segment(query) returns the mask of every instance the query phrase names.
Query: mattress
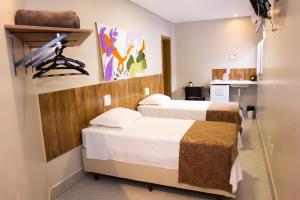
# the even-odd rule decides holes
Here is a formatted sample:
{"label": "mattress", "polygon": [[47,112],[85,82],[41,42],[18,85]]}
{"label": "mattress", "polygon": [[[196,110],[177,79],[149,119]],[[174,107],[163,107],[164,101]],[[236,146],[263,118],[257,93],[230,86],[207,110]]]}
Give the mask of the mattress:
{"label": "mattress", "polygon": [[151,117],[173,118],[180,119],[188,119],[205,121],[206,119],[206,112],[208,108],[212,102],[210,101],[197,101],[175,100],[171,100],[169,104],[163,105],[142,105],[138,106],[138,111],[142,113],[144,116]]}
{"label": "mattress", "polygon": [[[112,128],[100,126],[92,126],[82,130],[83,145],[86,150],[86,155],[88,159],[111,160],[127,163],[137,164],[178,170],[180,141],[181,139],[194,122],[194,120],[171,119],[161,118],[141,117],[141,118],[123,128]],[[236,191],[238,182],[242,179],[242,173],[239,156],[238,157],[232,167],[230,179],[230,184],[233,185],[233,192]]]}

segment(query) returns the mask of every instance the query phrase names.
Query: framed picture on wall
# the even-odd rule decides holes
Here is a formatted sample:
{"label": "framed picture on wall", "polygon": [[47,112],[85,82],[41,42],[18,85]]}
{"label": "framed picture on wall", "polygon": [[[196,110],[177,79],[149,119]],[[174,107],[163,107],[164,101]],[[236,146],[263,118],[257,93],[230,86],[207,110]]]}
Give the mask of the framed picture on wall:
{"label": "framed picture on wall", "polygon": [[103,66],[103,76],[105,81],[117,80],[121,79],[125,79],[130,77],[143,76],[147,67],[146,57],[145,52],[145,43],[144,38],[142,35],[117,28],[104,25],[97,23],[96,25],[98,33],[100,52],[101,57]]}

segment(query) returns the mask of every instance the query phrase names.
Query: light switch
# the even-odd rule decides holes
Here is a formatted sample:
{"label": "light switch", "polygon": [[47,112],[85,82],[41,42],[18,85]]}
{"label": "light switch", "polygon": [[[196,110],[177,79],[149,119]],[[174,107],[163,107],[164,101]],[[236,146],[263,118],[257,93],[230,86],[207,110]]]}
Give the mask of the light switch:
{"label": "light switch", "polygon": [[107,95],[103,96],[104,107],[105,106],[107,106],[111,105],[111,95]]}
{"label": "light switch", "polygon": [[147,88],[144,88],[144,92],[145,96],[148,96],[150,94],[150,90],[147,86]]}

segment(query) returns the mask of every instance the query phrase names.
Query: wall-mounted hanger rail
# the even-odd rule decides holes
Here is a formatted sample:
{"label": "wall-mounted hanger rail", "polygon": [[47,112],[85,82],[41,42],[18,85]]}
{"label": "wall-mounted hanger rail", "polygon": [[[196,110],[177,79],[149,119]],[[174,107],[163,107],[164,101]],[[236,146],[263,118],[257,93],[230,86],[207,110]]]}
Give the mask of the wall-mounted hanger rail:
{"label": "wall-mounted hanger rail", "polygon": [[[45,51],[52,46],[60,42],[65,38],[69,36],[69,33],[61,33],[63,34],[57,33],[57,37],[54,39],[50,41],[41,47],[35,50],[23,58],[19,60],[14,63],[15,64],[15,68],[20,67],[18,66],[23,65],[44,51]],[[39,60],[43,57],[44,54],[42,54],[32,61],[25,65],[25,67],[29,67],[30,66],[35,62]],[[48,57],[48,54],[47,55]]]}
{"label": "wall-mounted hanger rail", "polygon": [[[62,28],[56,27],[27,26],[23,25],[5,25],[5,29],[9,32],[12,39],[13,56],[14,62],[15,72],[16,74],[16,70],[19,66],[23,66],[26,68],[31,67],[29,66],[35,67],[42,62],[53,56],[55,52],[56,47],[62,45],[68,47],[80,46],[86,38],[90,35],[92,31],[87,29]],[[13,37],[15,37],[25,44],[30,48],[30,53],[22,58],[16,61],[14,54],[14,46]]]}
{"label": "wall-mounted hanger rail", "polygon": [[56,47],[53,47],[49,50],[47,50],[49,51],[43,54],[37,58],[33,60],[25,65],[26,68],[31,67],[29,66],[35,67],[40,63],[44,61],[45,60],[49,59],[51,57],[55,54],[55,51]]}

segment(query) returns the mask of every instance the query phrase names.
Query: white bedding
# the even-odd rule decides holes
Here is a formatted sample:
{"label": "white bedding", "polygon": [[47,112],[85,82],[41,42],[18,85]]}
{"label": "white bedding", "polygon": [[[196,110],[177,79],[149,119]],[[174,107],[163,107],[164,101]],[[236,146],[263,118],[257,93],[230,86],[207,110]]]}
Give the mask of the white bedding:
{"label": "white bedding", "polygon": [[172,118],[181,119],[188,119],[205,121],[206,119],[206,112],[208,108],[211,103],[211,101],[197,101],[175,100],[171,100],[169,104],[159,105],[142,105],[138,106],[138,111],[141,112],[143,116],[152,117]]}
{"label": "white bedding", "polygon": [[[177,100],[171,100],[169,104],[159,105],[139,105],[137,109],[143,116],[150,117],[168,118],[183,119],[196,120],[205,121],[206,119],[206,112],[212,101],[199,101]],[[243,148],[243,145],[240,134],[239,132],[238,148],[240,149]],[[239,113],[243,120],[243,115],[241,110],[239,110]]]}
{"label": "white bedding", "polygon": [[92,126],[82,130],[83,138],[83,144],[86,149],[87,154],[87,158],[94,159],[106,160],[108,159],[123,162],[167,168],[168,169],[178,169],[178,165],[179,143],[181,139],[194,122],[194,120],[164,119],[158,118],[141,117],[141,118],[130,124],[124,128],[112,128],[100,126]]}
{"label": "white bedding", "polygon": [[[204,121],[206,120],[206,112],[209,106],[212,102],[213,101],[199,101],[177,100],[172,100],[168,102],[170,103],[169,104],[159,105],[139,105],[137,109],[143,116],[152,117],[170,118],[183,119],[188,119]],[[240,109],[240,114],[243,119],[243,115],[241,110]]]}
{"label": "white bedding", "polygon": [[[165,119],[159,118],[141,117],[141,118],[130,124],[124,128],[113,128],[98,126],[92,126],[82,130],[83,141],[83,145],[86,150],[87,158],[92,159],[109,160],[113,160],[128,163],[145,165],[170,169],[174,169],[178,170],[180,141],[183,136],[191,126],[195,120]],[[240,166],[239,155],[231,170],[230,184],[233,185],[233,193],[236,191],[238,182],[242,179],[242,171]]]}

